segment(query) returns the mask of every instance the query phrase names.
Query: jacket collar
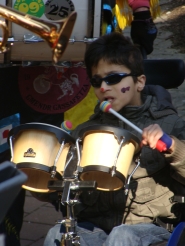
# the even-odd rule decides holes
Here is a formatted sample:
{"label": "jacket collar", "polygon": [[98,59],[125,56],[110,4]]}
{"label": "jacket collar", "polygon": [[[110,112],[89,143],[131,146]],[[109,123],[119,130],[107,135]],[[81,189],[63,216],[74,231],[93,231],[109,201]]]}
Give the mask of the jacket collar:
{"label": "jacket collar", "polygon": [[[172,104],[171,99],[170,93],[167,90],[160,86],[156,85],[146,85],[141,95],[142,97],[143,104],[140,106],[127,106],[121,109],[118,113],[125,117],[125,118],[132,119],[140,117],[141,115],[145,116],[149,116],[149,115],[156,119],[161,117],[165,115],[174,114],[176,113],[176,110]],[[91,119],[95,119],[101,117],[111,120],[115,119],[116,117],[110,113],[103,113],[100,109],[100,104],[98,104],[95,108],[95,113],[96,114],[92,115]]]}

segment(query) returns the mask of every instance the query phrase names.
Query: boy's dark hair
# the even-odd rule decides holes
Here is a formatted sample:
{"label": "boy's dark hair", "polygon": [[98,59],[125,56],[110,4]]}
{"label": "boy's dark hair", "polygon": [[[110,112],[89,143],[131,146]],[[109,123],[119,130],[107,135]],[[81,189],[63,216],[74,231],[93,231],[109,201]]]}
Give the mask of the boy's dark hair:
{"label": "boy's dark hair", "polygon": [[107,34],[103,36],[102,36],[90,44],[85,54],[85,56],[84,60],[87,71],[89,78],[93,77],[91,71],[92,67],[97,67],[99,61],[102,59],[111,64],[123,65],[130,69],[132,73],[137,75],[138,76],[142,74],[144,74],[143,62],[143,58],[139,48],[133,44],[129,38],[125,37],[120,33],[116,32],[112,32],[114,33]]}

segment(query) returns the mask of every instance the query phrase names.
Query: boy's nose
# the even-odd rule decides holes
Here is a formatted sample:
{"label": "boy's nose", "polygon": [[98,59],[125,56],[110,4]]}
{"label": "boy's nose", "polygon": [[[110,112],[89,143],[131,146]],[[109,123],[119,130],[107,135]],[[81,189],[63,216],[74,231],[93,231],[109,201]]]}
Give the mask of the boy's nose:
{"label": "boy's nose", "polygon": [[102,81],[100,89],[101,92],[103,92],[107,89],[109,88],[109,87],[105,81]]}

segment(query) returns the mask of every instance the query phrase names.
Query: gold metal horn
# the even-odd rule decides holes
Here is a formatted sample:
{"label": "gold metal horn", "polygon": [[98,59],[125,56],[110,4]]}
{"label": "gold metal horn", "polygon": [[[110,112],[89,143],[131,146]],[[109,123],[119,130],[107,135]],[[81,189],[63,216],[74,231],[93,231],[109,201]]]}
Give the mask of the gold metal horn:
{"label": "gold metal horn", "polygon": [[[57,63],[64,52],[67,46],[77,17],[77,13],[75,11],[71,13],[68,17],[63,20],[59,21],[55,21],[55,24],[40,19],[29,15],[26,15],[18,11],[6,6],[0,5],[0,16],[25,28],[38,35],[42,38],[48,43],[52,50],[52,59],[54,63]],[[0,27],[2,27],[3,31],[3,38],[1,42],[0,43],[0,52],[6,52],[7,50],[6,44],[8,39],[8,29],[6,26],[5,22],[0,21]]]}

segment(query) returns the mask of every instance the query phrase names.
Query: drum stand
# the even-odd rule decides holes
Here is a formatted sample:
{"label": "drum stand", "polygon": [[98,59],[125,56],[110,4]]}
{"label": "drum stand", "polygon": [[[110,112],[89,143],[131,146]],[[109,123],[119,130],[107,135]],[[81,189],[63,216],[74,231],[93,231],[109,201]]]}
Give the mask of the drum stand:
{"label": "drum stand", "polygon": [[[48,186],[49,189],[54,190],[61,192],[62,192],[61,204],[65,206],[67,206],[67,216],[65,220],[62,220],[57,222],[58,224],[62,224],[64,225],[66,229],[66,233],[63,234],[61,240],[61,246],[79,246],[80,244],[80,238],[77,234],[76,228],[77,224],[77,222],[74,216],[74,208],[75,204],[79,203],[78,197],[80,192],[80,191],[84,190],[88,190],[88,191],[96,189],[97,185],[95,181],[72,181],[68,180],[62,181],[56,180],[58,181],[49,181]],[[75,198],[71,200],[70,197],[70,192],[71,190],[76,191]]]}
{"label": "drum stand", "polygon": [[135,160],[136,166],[135,167],[129,176],[125,185],[125,194],[127,197],[128,194],[130,182],[133,175],[140,165],[140,159],[138,156]]}
{"label": "drum stand", "polygon": [[[79,246],[80,244],[80,238],[77,234],[77,229],[76,231],[77,223],[77,222],[74,216],[74,206],[79,202],[78,198],[81,191],[85,190],[89,191],[93,190],[97,188],[97,184],[96,181],[78,181],[77,179],[77,175],[75,175],[75,178],[71,179],[70,178],[66,178],[63,180],[54,180],[56,181],[50,180],[48,183],[48,187],[50,190],[54,190],[60,192],[58,193],[62,193],[61,202],[62,205],[67,206],[67,216],[65,220],[61,220],[56,223],[60,224],[64,225],[66,229],[66,233],[62,234],[61,242],[61,246]],[[135,161],[137,165],[136,166],[130,175],[127,180],[127,182],[125,185],[125,195],[128,195],[129,186],[131,177],[132,177],[135,172],[140,165],[140,159],[138,156]],[[70,199],[70,192],[71,190],[76,192],[75,195],[74,199]],[[80,169],[77,169],[77,173],[78,173]]]}

